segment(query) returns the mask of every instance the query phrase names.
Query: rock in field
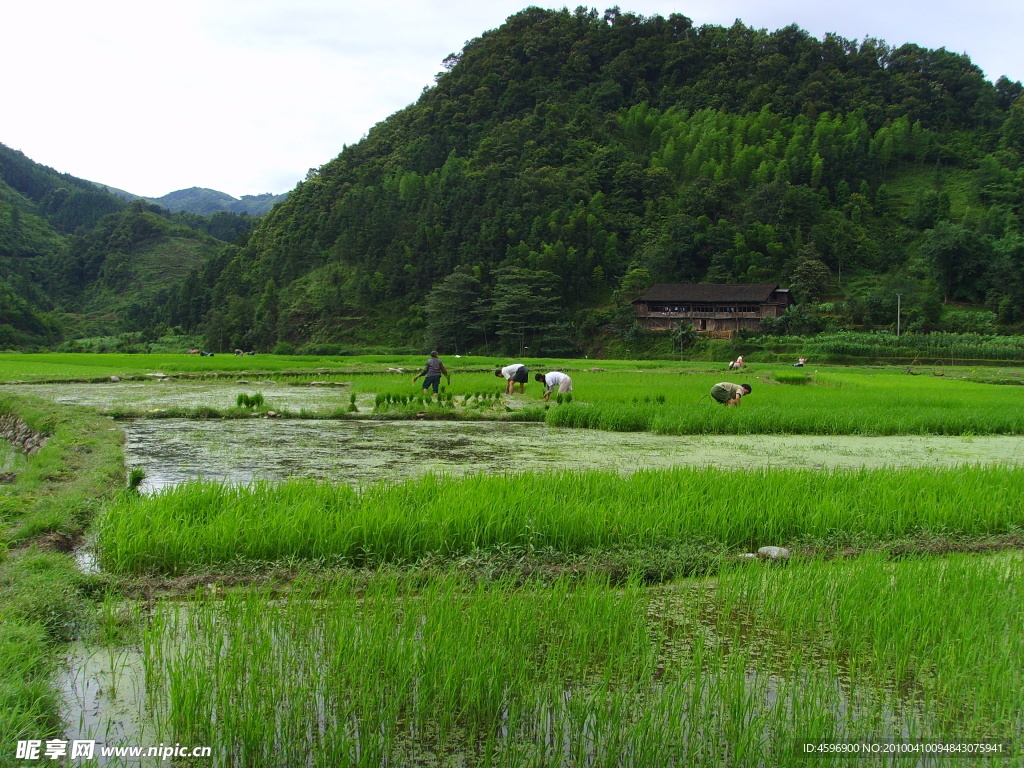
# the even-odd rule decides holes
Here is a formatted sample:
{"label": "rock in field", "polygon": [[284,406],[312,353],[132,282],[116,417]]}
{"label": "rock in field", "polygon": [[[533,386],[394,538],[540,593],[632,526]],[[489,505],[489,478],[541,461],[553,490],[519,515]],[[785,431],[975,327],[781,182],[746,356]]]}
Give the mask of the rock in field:
{"label": "rock in field", "polygon": [[785,560],[790,558],[791,552],[789,549],[776,546],[765,546],[758,549],[757,554],[760,558],[776,560],[781,559]]}

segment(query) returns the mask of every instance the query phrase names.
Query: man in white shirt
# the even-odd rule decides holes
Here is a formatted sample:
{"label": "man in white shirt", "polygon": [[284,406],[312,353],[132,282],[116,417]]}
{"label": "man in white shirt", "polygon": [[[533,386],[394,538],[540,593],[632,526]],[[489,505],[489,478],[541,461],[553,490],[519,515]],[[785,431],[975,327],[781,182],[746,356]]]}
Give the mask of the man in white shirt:
{"label": "man in white shirt", "polygon": [[495,376],[504,377],[507,381],[506,390],[506,394],[512,394],[515,384],[519,383],[521,395],[525,392],[525,385],[528,381],[528,368],[522,364],[511,364],[494,371]]}
{"label": "man in white shirt", "polygon": [[562,394],[567,393],[572,391],[572,380],[567,374],[557,371],[553,371],[546,374],[535,374],[535,380],[542,383],[545,388],[543,399],[548,402],[553,391],[557,388],[558,393]]}

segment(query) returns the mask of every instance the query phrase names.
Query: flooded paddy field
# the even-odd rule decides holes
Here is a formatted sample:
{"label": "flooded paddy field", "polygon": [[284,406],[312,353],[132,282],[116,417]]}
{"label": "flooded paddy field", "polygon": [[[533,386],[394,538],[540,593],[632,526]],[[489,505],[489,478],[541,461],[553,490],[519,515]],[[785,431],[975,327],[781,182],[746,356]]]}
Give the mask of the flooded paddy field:
{"label": "flooded paddy field", "polygon": [[553,428],[533,423],[291,420],[139,420],[124,422],[126,464],[146,472],[141,490],[148,492],[200,477],[237,483],[305,477],[360,485],[384,480],[397,481],[426,474],[513,473],[567,469],[635,470],[690,466],[712,466],[726,469],[951,466],[966,463],[1019,463],[1024,461],[1024,436],[955,437],[891,437],[770,435],[667,436]]}
{"label": "flooded paddy field", "polygon": [[[126,432],[126,464],[145,471],[144,493],[200,477],[236,483],[305,477],[359,485],[381,481],[398,481],[430,472],[448,474],[527,472],[566,469],[614,469],[625,472],[680,466],[712,466],[726,469],[801,468],[868,468],[918,466],[952,466],[965,463],[1019,463],[1024,461],[1024,436],[706,435],[680,436],[551,427],[535,423],[500,422],[219,419],[135,419],[119,422]],[[238,380],[202,381],[169,379],[140,382],[4,385],[3,390],[45,397],[59,403],[85,406],[104,411],[116,410],[155,411],[202,406],[228,409],[239,394],[262,392],[269,407],[290,411],[328,412],[350,406],[349,387]],[[356,400],[360,413],[373,411],[374,394],[360,393]]]}
{"label": "flooded paddy field", "polygon": [[[424,582],[391,573],[366,581],[345,576],[296,583],[290,593],[199,589],[185,600],[154,603],[135,643],[90,656],[79,649],[64,680],[65,691],[94,707],[74,731],[117,738],[215,745],[213,765],[636,766],[802,765],[799,750],[806,741],[915,744],[919,739],[992,746],[990,755],[958,754],[956,765],[1014,766],[1022,723],[1019,703],[1021,635],[1004,636],[1004,627],[1017,617],[1022,559],[1007,554],[896,562],[874,556],[847,562],[725,568],[715,579],[653,588],[594,579],[560,579],[550,583],[475,582],[452,574]],[[130,717],[142,680],[148,722]],[[844,765],[849,755],[814,755],[813,765]],[[931,755],[917,755],[900,765],[943,765]],[[863,765],[892,765],[891,756],[863,755]],[[116,717],[104,722],[101,703]]]}
{"label": "flooded paddy field", "polygon": [[[269,408],[297,411],[304,409],[330,410],[350,405],[350,393],[343,383],[324,383],[320,385],[279,383],[271,380],[244,380],[225,377],[223,381],[197,381],[185,379],[155,379],[151,381],[126,381],[97,384],[93,383],[5,384],[0,391],[15,394],[26,394],[50,399],[57,403],[90,407],[105,412],[119,409],[148,411],[205,406],[224,410],[234,405],[239,394],[262,393]],[[358,406],[373,408],[373,396],[364,394],[357,397]]]}
{"label": "flooded paddy field", "polygon": [[[795,553],[789,562],[727,560],[713,576],[654,585],[568,576],[551,581],[432,573],[317,571],[296,560],[297,580],[279,589],[234,585],[201,572],[191,589],[137,602],[114,593],[94,612],[124,613],[124,637],[95,632],[69,650],[64,671],[54,682],[64,698],[65,738],[93,738],[110,743],[212,745],[214,758],[180,765],[366,765],[483,766],[844,765],[846,757],[803,757],[797,743],[844,740],[990,739],[1006,745],[1024,740],[1021,668],[1021,563],[1019,552],[892,558],[882,554],[822,561]],[[541,507],[560,522],[584,486],[568,478],[539,506],[537,492],[548,470],[602,470],[635,479],[638,471],[703,466],[726,470],[798,470],[817,483],[833,471],[931,467],[963,486],[962,464],[1000,465],[1017,474],[1024,441],[1018,436],[666,435],[557,428],[538,423],[174,418],[100,422],[126,432],[125,462],[146,472],[142,498],[122,500],[141,508],[194,477],[238,484],[308,477],[359,488],[385,481],[404,483],[429,473],[449,476],[527,474],[509,481],[526,506]],[[238,393],[262,392],[272,408],[325,411],[350,405],[347,387],[157,381],[3,388],[104,410],[232,406]],[[679,482],[679,493],[723,499],[718,515],[745,534],[771,513],[796,536],[808,531],[810,500],[800,518],[785,493],[775,500],[763,479],[752,497],[737,503],[732,473],[728,495]],[[584,533],[601,518],[615,531],[644,511],[659,515],[667,506],[638,504],[595,486],[594,498],[571,518]],[[934,485],[925,477],[908,504],[880,494],[871,514],[906,517],[937,505]],[[230,546],[246,531],[267,537],[270,508],[260,500],[246,505],[224,537]],[[833,483],[816,504],[861,527]],[[1020,749],[986,758],[958,757],[956,765],[1019,765]],[[497,495],[492,529],[509,517],[511,492]],[[462,505],[458,498],[441,506],[437,528],[452,524]],[[282,518],[303,529],[296,505],[282,502]],[[498,546],[521,551],[525,539],[517,531]],[[521,530],[535,533],[542,521],[531,508]],[[634,539],[656,557],[648,525]],[[410,496],[394,505],[407,510],[429,507]],[[899,761],[908,767],[943,764],[921,757]],[[968,496],[991,509],[987,486]],[[359,410],[372,411],[372,396],[360,394]],[[754,543],[788,545],[785,534]],[[792,493],[810,495],[807,484],[791,482]],[[891,765],[893,760],[865,758],[861,765]],[[696,531],[708,522],[686,510]],[[115,572],[91,575],[118,585]],[[959,513],[977,518],[972,500]]]}

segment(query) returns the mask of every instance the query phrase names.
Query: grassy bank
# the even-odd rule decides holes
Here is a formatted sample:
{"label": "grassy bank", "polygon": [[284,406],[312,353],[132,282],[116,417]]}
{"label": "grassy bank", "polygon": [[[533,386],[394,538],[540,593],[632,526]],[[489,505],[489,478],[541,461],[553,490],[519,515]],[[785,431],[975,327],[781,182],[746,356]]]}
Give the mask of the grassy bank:
{"label": "grassy bank", "polygon": [[60,644],[76,636],[89,618],[91,597],[102,588],[101,580],[80,573],[68,553],[103,505],[124,482],[120,431],[108,420],[86,410],[58,406],[38,400],[0,395],[0,413],[15,413],[34,431],[50,435],[44,447],[32,457],[18,456],[11,481],[0,486],[0,526],[4,545],[0,555],[0,742],[4,750],[0,764],[10,757],[18,739],[44,738],[61,732],[57,696],[50,683]]}

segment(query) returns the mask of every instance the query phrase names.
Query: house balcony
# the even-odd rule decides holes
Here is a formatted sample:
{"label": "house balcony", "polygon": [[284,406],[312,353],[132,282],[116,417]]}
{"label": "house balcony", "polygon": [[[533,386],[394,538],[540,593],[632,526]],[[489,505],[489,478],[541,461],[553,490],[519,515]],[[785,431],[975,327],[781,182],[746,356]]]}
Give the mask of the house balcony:
{"label": "house balcony", "polygon": [[646,319],[687,320],[693,319],[718,320],[753,319],[758,320],[762,317],[761,312],[728,312],[706,311],[647,311],[638,309],[635,317]]}

